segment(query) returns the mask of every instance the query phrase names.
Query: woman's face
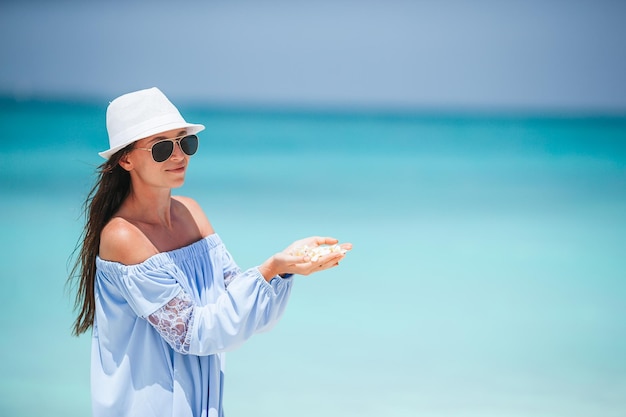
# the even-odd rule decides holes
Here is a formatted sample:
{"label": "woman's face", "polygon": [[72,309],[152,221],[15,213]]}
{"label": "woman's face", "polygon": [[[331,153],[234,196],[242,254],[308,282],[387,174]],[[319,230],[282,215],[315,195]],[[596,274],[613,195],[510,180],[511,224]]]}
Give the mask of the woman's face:
{"label": "woman's face", "polygon": [[186,171],[189,160],[189,156],[183,152],[178,142],[173,142],[173,151],[169,158],[162,162],[155,161],[151,150],[154,144],[164,140],[179,139],[186,135],[186,131],[177,129],[164,132],[136,141],[133,149],[120,160],[120,165],[130,173],[133,184],[144,183],[147,185],[166,188],[175,188],[183,185]]}

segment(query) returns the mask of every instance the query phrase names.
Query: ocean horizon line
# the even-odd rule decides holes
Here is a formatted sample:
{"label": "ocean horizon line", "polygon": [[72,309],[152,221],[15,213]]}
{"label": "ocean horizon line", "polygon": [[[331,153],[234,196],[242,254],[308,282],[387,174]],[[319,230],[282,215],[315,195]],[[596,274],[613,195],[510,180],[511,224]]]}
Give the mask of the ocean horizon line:
{"label": "ocean horizon line", "polygon": [[[388,119],[478,119],[519,120],[529,119],[548,120],[626,120],[626,109],[568,108],[543,108],[528,106],[418,105],[326,103],[242,101],[226,100],[206,100],[182,98],[174,96],[170,99],[176,102],[181,111],[188,112],[200,111],[218,114],[277,116],[328,117],[334,116],[344,118],[362,117]],[[64,96],[48,94],[19,95],[0,92],[0,106],[41,105],[94,107],[105,109],[111,99],[95,95],[70,95]]]}

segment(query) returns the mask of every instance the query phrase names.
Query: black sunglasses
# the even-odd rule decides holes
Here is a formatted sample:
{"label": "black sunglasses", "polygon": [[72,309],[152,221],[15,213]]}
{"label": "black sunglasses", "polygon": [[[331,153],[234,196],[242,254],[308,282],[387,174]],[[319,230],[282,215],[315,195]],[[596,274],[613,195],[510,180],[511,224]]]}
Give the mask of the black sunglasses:
{"label": "black sunglasses", "polygon": [[170,158],[174,150],[175,143],[178,143],[181,149],[186,155],[190,156],[195,154],[198,148],[198,137],[193,134],[177,138],[167,139],[162,140],[155,143],[149,148],[136,147],[133,149],[146,150],[151,151],[154,161],[158,163],[164,162]]}

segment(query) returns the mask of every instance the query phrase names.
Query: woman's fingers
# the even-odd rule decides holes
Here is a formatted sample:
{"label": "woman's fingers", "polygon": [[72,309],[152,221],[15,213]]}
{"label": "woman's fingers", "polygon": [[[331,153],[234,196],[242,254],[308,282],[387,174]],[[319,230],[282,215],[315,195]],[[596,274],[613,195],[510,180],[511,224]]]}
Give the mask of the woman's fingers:
{"label": "woman's fingers", "polygon": [[297,272],[302,275],[309,275],[309,274],[321,271],[337,266],[340,260],[344,258],[344,254],[340,253],[333,253],[320,258],[315,261],[317,262],[309,262],[305,264],[297,265],[301,270],[301,272]]}
{"label": "woman's fingers", "polygon": [[298,240],[297,240],[288,247],[309,246],[332,245],[338,243],[338,239],[331,237],[311,236],[313,237],[310,237]]}
{"label": "woman's fingers", "polygon": [[350,243],[343,243],[339,245],[342,249],[343,250],[348,251],[352,249],[352,244]]}
{"label": "woman's fingers", "polygon": [[317,245],[324,245],[324,244],[328,245],[332,245],[338,243],[338,240],[334,238],[330,237],[315,237]]}

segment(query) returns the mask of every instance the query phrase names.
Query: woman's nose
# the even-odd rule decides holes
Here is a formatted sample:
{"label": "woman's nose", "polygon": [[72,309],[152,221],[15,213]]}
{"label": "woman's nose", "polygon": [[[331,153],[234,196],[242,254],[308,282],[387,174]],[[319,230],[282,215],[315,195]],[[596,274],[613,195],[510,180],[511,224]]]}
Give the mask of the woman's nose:
{"label": "woman's nose", "polygon": [[180,142],[180,140],[176,140],[178,141],[175,141],[175,145],[173,150],[171,158],[181,159],[184,158],[185,155],[182,149]]}

